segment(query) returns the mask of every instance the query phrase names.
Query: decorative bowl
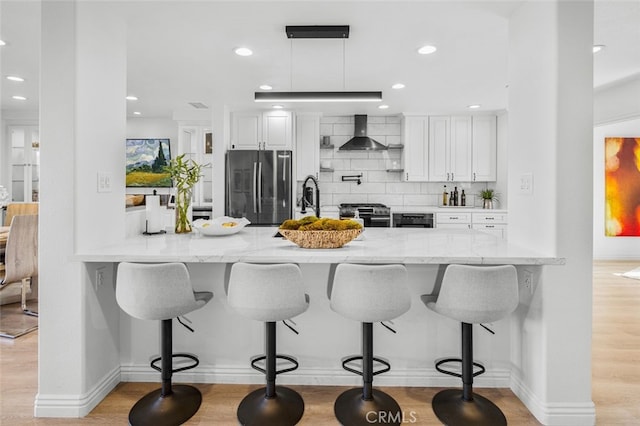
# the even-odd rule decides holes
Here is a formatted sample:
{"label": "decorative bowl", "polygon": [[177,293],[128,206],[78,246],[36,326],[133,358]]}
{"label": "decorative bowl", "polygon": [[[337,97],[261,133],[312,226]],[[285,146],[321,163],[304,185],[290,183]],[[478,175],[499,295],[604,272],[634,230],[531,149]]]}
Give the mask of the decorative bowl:
{"label": "decorative bowl", "polygon": [[303,248],[317,249],[324,248],[339,248],[354,239],[361,233],[362,229],[328,230],[295,230],[279,229],[280,234],[285,238]]}
{"label": "decorative bowl", "polygon": [[235,234],[243,229],[247,225],[251,222],[245,218],[235,218],[224,216],[210,220],[198,219],[193,222],[193,228],[200,233],[207,236],[222,236]]}

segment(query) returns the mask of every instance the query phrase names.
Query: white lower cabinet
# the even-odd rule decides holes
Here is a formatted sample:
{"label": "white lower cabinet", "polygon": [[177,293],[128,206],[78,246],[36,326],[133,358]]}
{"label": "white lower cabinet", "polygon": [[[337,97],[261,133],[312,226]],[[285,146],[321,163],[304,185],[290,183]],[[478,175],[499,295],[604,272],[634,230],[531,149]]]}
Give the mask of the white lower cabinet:
{"label": "white lower cabinet", "polygon": [[455,212],[451,213],[447,212],[443,212],[441,213],[436,213],[436,227],[444,229],[469,229],[471,226],[471,213],[463,212]]}
{"label": "white lower cabinet", "polygon": [[507,220],[508,218],[506,213],[472,213],[472,227],[474,229],[493,234],[503,239],[507,239]]}

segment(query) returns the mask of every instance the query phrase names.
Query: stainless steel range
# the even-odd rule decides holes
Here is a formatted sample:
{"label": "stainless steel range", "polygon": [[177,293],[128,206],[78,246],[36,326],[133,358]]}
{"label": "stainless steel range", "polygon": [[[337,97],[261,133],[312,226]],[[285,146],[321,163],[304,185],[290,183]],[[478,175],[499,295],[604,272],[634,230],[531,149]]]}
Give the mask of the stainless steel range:
{"label": "stainless steel range", "polygon": [[345,203],[339,205],[339,213],[341,218],[353,218],[356,212],[358,212],[359,217],[363,219],[365,228],[368,227],[390,227],[391,223],[391,219],[390,208],[380,203]]}

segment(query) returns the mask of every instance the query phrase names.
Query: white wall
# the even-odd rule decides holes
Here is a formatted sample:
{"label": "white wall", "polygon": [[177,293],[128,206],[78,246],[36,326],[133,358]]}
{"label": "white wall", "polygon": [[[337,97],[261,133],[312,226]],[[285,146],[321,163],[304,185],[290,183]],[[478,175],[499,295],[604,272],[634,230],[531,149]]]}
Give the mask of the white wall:
{"label": "white wall", "polygon": [[[594,173],[593,186],[594,192],[593,215],[594,219],[593,234],[593,258],[598,259],[640,259],[640,237],[605,237],[605,213],[604,198],[605,194],[604,181],[604,137],[640,137],[640,115],[637,118],[596,126],[594,130],[593,143]],[[627,97],[634,92],[625,92]],[[640,103],[640,93],[636,98]]]}
{"label": "white wall", "polygon": [[[532,300],[520,305],[516,314],[522,328],[513,346],[512,388],[534,415],[544,424],[563,424],[586,425],[595,423],[595,412],[591,397],[592,249],[592,192],[593,161],[591,149],[585,150],[585,141],[592,140],[593,120],[592,110],[593,60],[591,49],[593,38],[593,3],[589,1],[574,2],[549,1],[545,2],[524,2],[510,18],[509,76],[509,241],[532,247],[543,253],[566,258],[566,265],[546,267],[538,278]],[[533,194],[521,193],[519,182],[522,173],[533,173]]]}
{"label": "white wall", "polygon": [[615,121],[619,121],[632,120],[640,116],[640,75],[636,75],[623,81],[610,85],[596,89],[594,93],[594,123],[596,126],[609,124]]}
{"label": "white wall", "polygon": [[[86,415],[119,381],[119,346],[118,323],[119,313],[112,286],[106,284],[99,287],[93,280],[96,267],[104,267],[105,282],[112,282],[114,272],[103,265],[86,266],[71,259],[76,250],[106,244],[124,235],[124,175],[123,170],[126,106],[126,33],[124,24],[111,14],[112,4],[77,2],[42,2],[41,117],[40,115],[42,193],[40,209],[40,274],[39,385],[34,410],[36,416],[75,417]],[[110,173],[112,192],[97,192],[97,171]]]}

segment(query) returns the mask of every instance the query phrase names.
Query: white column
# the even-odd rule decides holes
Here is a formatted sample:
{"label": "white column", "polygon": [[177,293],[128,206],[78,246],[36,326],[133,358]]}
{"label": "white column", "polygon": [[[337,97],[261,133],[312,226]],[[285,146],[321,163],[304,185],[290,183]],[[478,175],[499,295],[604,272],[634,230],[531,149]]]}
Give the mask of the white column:
{"label": "white column", "polygon": [[[120,378],[118,312],[114,297],[113,271],[110,267],[103,270],[105,283],[98,287],[94,280],[96,266],[85,267],[82,263],[72,261],[71,257],[78,248],[105,244],[124,235],[124,174],[126,55],[125,27],[111,12],[112,5],[71,1],[42,2],[41,114],[41,203],[40,207],[39,388],[35,403],[35,416],[68,417],[85,416],[117,384]],[[111,192],[97,192],[97,171],[105,172],[110,179]]]}
{"label": "white column", "polygon": [[[543,424],[595,424],[595,412],[591,397],[592,224],[593,159],[589,143],[592,138],[593,2],[588,0],[572,2],[558,1],[526,2],[511,16],[509,31],[509,154],[509,241],[532,247],[543,253],[567,258],[566,265],[545,267],[536,284],[534,294],[521,294],[521,305],[516,313],[519,334],[513,343],[512,389]],[[527,193],[520,190],[520,180],[523,174],[533,174],[533,192]]]}
{"label": "white column", "polygon": [[225,212],[225,154],[229,146],[230,130],[230,114],[227,106],[220,102],[214,102],[212,106],[213,157],[212,171],[213,173],[213,217],[223,216]]}

